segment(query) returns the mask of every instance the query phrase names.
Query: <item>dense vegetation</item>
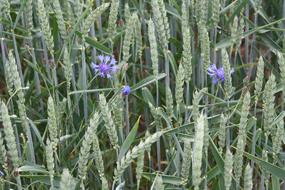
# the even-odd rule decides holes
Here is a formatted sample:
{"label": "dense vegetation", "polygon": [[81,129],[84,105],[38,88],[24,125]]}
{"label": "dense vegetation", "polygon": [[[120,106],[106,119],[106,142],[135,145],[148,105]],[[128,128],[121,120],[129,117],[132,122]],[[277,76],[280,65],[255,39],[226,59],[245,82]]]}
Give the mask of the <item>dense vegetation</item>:
{"label": "dense vegetation", "polygon": [[59,189],[63,190],[84,189],[147,189],[158,190],[167,189],[252,190],[276,190],[285,189],[285,155],[283,151],[285,139],[284,127],[285,67],[285,3],[279,0],[119,0],[0,0],[0,122],[0,189]]}

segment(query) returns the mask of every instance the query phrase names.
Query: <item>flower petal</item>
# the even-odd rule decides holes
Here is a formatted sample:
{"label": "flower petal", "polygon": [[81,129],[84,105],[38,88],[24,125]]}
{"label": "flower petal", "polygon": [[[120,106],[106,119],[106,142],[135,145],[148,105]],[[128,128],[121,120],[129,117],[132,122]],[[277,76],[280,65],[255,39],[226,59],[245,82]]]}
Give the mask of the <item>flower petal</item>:
{"label": "flower petal", "polygon": [[108,63],[110,60],[111,59],[110,56],[105,56],[105,63]]}
{"label": "flower petal", "polygon": [[113,56],[110,62],[110,65],[115,65],[116,64],[116,60],[115,60],[114,56]]}
{"label": "flower petal", "polygon": [[216,85],[218,84],[219,80],[215,77],[213,77],[212,80],[213,84]]}
{"label": "flower petal", "polygon": [[99,55],[98,58],[102,63],[104,60],[104,56],[103,55]]}
{"label": "flower petal", "polygon": [[116,73],[118,69],[118,66],[115,65],[111,67],[111,71],[112,73]]}
{"label": "flower petal", "polygon": [[130,94],[131,90],[130,86],[126,85],[127,86],[123,86],[122,90],[122,94],[126,96]]}

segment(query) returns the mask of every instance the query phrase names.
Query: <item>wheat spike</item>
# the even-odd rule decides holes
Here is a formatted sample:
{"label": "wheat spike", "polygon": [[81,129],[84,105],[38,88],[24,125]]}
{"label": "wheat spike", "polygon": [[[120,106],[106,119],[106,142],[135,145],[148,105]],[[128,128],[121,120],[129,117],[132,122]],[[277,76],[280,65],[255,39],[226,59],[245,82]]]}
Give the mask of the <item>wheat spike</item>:
{"label": "wheat spike", "polygon": [[58,138],[58,129],[56,113],[56,109],[55,107],[53,98],[50,96],[48,99],[48,127],[50,140],[53,147],[53,149],[55,152],[57,148]]}
{"label": "wheat spike", "polygon": [[194,143],[192,165],[192,181],[195,190],[199,190],[199,186],[202,180],[201,175],[202,174],[201,170],[202,162],[203,148],[204,136],[204,132],[205,118],[203,114],[200,114],[195,125],[195,132]]}
{"label": "wheat spike", "polygon": [[53,6],[55,14],[56,17],[59,30],[60,33],[62,38],[65,39],[67,35],[67,33],[65,23],[63,16],[62,10],[61,7],[59,0],[54,0],[53,2]]}
{"label": "wheat spike", "polygon": [[150,46],[150,50],[151,56],[152,66],[153,74],[156,76],[158,76],[159,71],[158,56],[157,44],[155,30],[154,24],[151,18],[148,22],[148,33]]}
{"label": "wheat spike", "polygon": [[128,151],[124,157],[120,160],[117,161],[117,166],[115,170],[114,179],[116,182],[123,174],[123,173],[128,166],[129,166],[133,159],[136,159],[141,151],[146,150],[154,143],[159,140],[159,138],[164,134],[162,133],[164,132],[160,131],[148,137],[143,141],[141,141],[138,145],[133,147],[132,149]]}
{"label": "wheat spike", "polygon": [[231,70],[231,66],[229,61],[229,57],[227,51],[224,49],[222,49],[223,64],[224,70],[225,79],[224,84],[225,91],[225,95],[227,99],[231,99],[230,98],[234,90],[233,86],[232,85]]}
{"label": "wheat spike", "polygon": [[102,94],[100,94],[99,97],[99,104],[102,115],[103,121],[104,119],[106,129],[110,140],[112,145],[116,150],[118,147],[118,137],[115,125],[113,120],[111,114],[109,107],[109,105],[107,104],[105,96]]}
{"label": "wheat spike", "polygon": [[233,156],[229,148],[228,148],[226,152],[224,168],[224,175],[225,189],[228,190],[230,189],[231,185],[232,178],[233,162]]}
{"label": "wheat spike", "polygon": [[137,185],[137,189],[139,189],[140,182],[142,177],[144,162],[144,151],[141,151],[138,156],[137,160],[136,173]]}
{"label": "wheat spike", "polygon": [[178,108],[178,112],[179,110],[179,109],[183,102],[183,93],[184,89],[183,87],[185,79],[184,75],[185,73],[184,68],[181,63],[178,68],[178,71],[176,77],[176,81],[175,96],[176,104]]}
{"label": "wheat spike", "polygon": [[256,76],[255,83],[255,88],[254,93],[256,96],[256,100],[257,100],[261,93],[263,84],[264,76],[264,61],[262,57],[260,57],[258,63]]}
{"label": "wheat spike", "polygon": [[118,9],[119,7],[120,1],[116,0],[111,0],[111,4],[109,17],[108,24],[108,31],[110,35],[114,33],[116,30],[116,25],[118,13]]}
{"label": "wheat spike", "polygon": [[[95,134],[94,133],[93,142],[94,158],[97,170],[99,174],[101,180],[102,186],[102,190],[108,190],[108,183],[104,173],[104,162],[102,156],[102,155],[99,144],[98,136]],[[96,131],[92,132],[95,133],[95,132]]]}
{"label": "wheat spike", "polygon": [[52,190],[54,187],[54,173],[55,175],[54,167],[54,163],[53,148],[53,144],[48,138],[47,140],[45,149],[46,153],[46,157],[47,167],[49,172],[51,188]]}
{"label": "wheat spike", "polygon": [[5,103],[1,101],[1,114],[3,122],[4,130],[4,139],[5,139],[8,151],[7,151],[10,157],[14,168],[18,168],[19,166],[19,160],[17,147],[16,143],[16,139],[10,118],[7,107],[6,107]]}
{"label": "wheat spike", "polygon": [[221,153],[224,147],[225,147],[226,137],[226,119],[224,115],[225,114],[221,114],[220,122],[219,133],[218,139],[219,137],[218,145],[219,143],[219,149]]}
{"label": "wheat spike", "polygon": [[183,158],[181,174],[182,178],[187,182],[188,181],[191,164],[192,152],[191,144],[190,140],[184,140],[184,149]]}
{"label": "wheat spike", "polygon": [[264,121],[264,128],[266,135],[267,136],[271,134],[272,130],[272,128],[270,127],[274,119],[275,113],[275,99],[276,83],[274,74],[272,73],[265,85],[264,90],[263,97]]}
{"label": "wheat spike", "polygon": [[192,72],[192,68],[191,41],[191,30],[189,26],[189,8],[186,0],[183,0],[182,5],[182,18],[181,25],[182,29],[183,45],[182,59],[182,63],[184,67],[185,73],[185,79],[186,81],[190,81],[191,80]]}
{"label": "wheat spike", "polygon": [[54,48],[53,35],[52,37],[51,30],[49,20],[49,15],[46,8],[44,3],[43,0],[37,0],[37,13],[39,20],[40,27],[42,32],[43,32],[44,39],[48,49],[51,55],[55,54],[54,53]]}
{"label": "wheat spike", "polygon": [[83,184],[83,182],[86,178],[87,168],[87,164],[89,160],[89,157],[92,143],[94,140],[95,131],[96,131],[99,121],[99,115],[96,111],[90,121],[86,131],[84,135],[84,140],[83,138],[81,149],[80,147],[80,152],[78,162],[78,173],[79,177],[81,180],[81,187]]}
{"label": "wheat spike", "polygon": [[60,189],[65,190],[74,190],[76,185],[74,182],[74,180],[72,176],[67,168],[64,168],[61,176],[60,187]]}
{"label": "wheat spike", "polygon": [[82,30],[83,36],[87,36],[90,28],[91,26],[99,16],[100,16],[106,11],[110,4],[109,3],[105,3],[101,5],[95,9],[90,12],[90,13],[84,21],[83,24],[83,28]]}
{"label": "wheat spike", "polygon": [[252,182],[252,169],[249,164],[248,164],[245,169],[244,174],[244,190],[252,190],[253,183]]}
{"label": "wheat spike", "polygon": [[164,18],[165,14],[165,12],[162,12],[161,8],[165,7],[162,5],[161,0],[151,0],[151,4],[153,12],[153,16],[156,30],[159,35],[160,42],[162,47],[165,49],[167,49],[168,43],[169,33],[168,24],[165,23],[168,23],[167,18]]}

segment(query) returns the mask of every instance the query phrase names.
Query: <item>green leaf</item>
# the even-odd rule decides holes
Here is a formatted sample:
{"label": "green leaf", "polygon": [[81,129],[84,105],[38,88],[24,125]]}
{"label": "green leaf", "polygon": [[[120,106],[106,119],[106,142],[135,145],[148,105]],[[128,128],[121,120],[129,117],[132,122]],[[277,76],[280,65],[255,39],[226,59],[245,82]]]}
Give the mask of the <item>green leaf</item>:
{"label": "green leaf", "polygon": [[[213,155],[215,161],[216,161],[218,169],[221,171],[219,172],[223,174],[224,170],[224,160],[213,141],[211,137],[209,137],[210,148]],[[223,175],[220,175],[219,179],[219,183],[220,189],[225,189],[224,184],[224,179]]]}
{"label": "green leaf", "polygon": [[119,153],[118,160],[120,160],[125,154],[129,149],[131,145],[134,141],[136,136],[139,125],[140,117],[139,117],[135,124],[130,132],[122,145]]}
{"label": "green leaf", "polygon": [[[162,179],[164,184],[181,185],[182,183],[182,179],[178,177],[174,176],[166,175],[161,175]],[[156,175],[155,173],[151,173],[143,172],[143,177],[144,177],[149,180],[153,179],[157,176]]]}
{"label": "green leaf", "polygon": [[166,113],[160,108],[158,112],[158,116],[159,115],[164,119],[167,124],[168,128],[170,128],[171,130],[172,126],[171,128],[172,124],[171,121]]}
{"label": "green leaf", "polygon": [[283,111],[274,119],[273,123],[270,125],[270,129],[271,128],[275,127],[273,126],[279,123],[280,121],[284,119],[285,115],[285,111]]}
{"label": "green leaf", "polygon": [[[97,48],[96,49],[101,51],[105,53],[110,55],[112,54],[112,50],[104,45],[103,44],[103,43],[98,41],[96,40],[98,39],[94,38],[88,36],[85,36],[85,42],[92,46],[93,47]],[[76,31],[76,34],[82,38],[82,33],[78,31]]]}
{"label": "green leaf", "polygon": [[219,168],[217,167],[219,166],[216,166],[212,168],[208,171],[207,176],[207,180],[209,181],[213,179],[219,175],[221,174],[221,172]]}
{"label": "green leaf", "polygon": [[[284,20],[285,20],[285,18],[283,18],[278,20],[277,20],[262,26],[257,27],[244,33],[243,34],[242,36],[238,36],[237,38],[241,38],[241,39],[246,37],[252,34],[261,30],[267,29],[266,28],[278,23],[279,23]],[[224,48],[226,48],[232,45],[232,41],[237,39],[234,39],[230,37],[229,37],[222,40],[216,44],[215,49],[218,50]]]}
{"label": "green leaf", "polygon": [[98,92],[111,91],[115,89],[116,88],[100,88],[102,89],[97,89],[83,90],[78,90],[70,92],[69,95],[83,93],[93,93]]}
{"label": "green leaf", "polygon": [[[258,12],[259,15],[268,23],[269,23],[269,19],[264,10],[262,6],[261,6],[259,11]],[[251,4],[254,9],[257,10],[256,3],[255,1],[250,1]]]}
{"label": "green leaf", "polygon": [[[170,14],[177,18],[177,19],[181,20],[181,17],[177,10],[173,7],[168,5],[167,3],[166,6],[166,11]],[[173,2],[175,2],[174,0]]]}
{"label": "green leaf", "polygon": [[[273,175],[281,179],[285,180],[285,170],[279,167],[274,165],[259,158],[254,156],[253,155],[246,152],[244,152],[244,155],[249,159],[254,161],[262,167]],[[236,147],[232,147],[235,149],[236,149]]]}
{"label": "green leaf", "polygon": [[[177,133],[181,131],[186,129],[190,130],[190,129],[194,128],[194,122],[190,122],[192,123],[185,124],[181,126],[171,129],[167,130],[165,133],[165,134],[172,133]],[[207,117],[208,123],[211,124],[215,124],[220,122],[220,115],[215,115],[213,116]]]}
{"label": "green leaf", "polygon": [[218,166],[218,167],[222,173],[224,170],[224,160],[218,150],[218,149],[214,143],[211,137],[209,139],[210,145],[209,143],[211,151]]}
{"label": "green leaf", "polygon": [[243,8],[246,6],[247,0],[242,0],[240,1],[236,1],[236,5],[237,3],[236,7],[230,17],[227,21],[226,25],[227,25],[233,21],[235,16],[238,16]]}
{"label": "green leaf", "polygon": [[26,172],[37,173],[41,173],[48,174],[48,171],[43,167],[39,165],[26,165],[22,166],[19,168],[18,169],[19,172]]}
{"label": "green leaf", "polygon": [[32,120],[28,119],[30,125],[32,130],[39,141],[42,147],[46,146],[45,145],[45,143],[44,143],[41,135],[39,131],[38,130],[38,129],[35,124],[34,124]]}
{"label": "green leaf", "polygon": [[173,70],[174,78],[176,78],[177,70],[177,66],[175,58],[173,54],[169,51],[167,51],[166,54],[169,60],[172,70]]}
{"label": "green leaf", "polygon": [[280,190],[280,182],[279,178],[275,177],[277,176],[272,176],[272,189],[275,190]]}
{"label": "green leaf", "polygon": [[155,103],[154,98],[152,94],[149,90],[148,88],[144,87],[142,89],[143,100],[144,99],[146,103],[149,102],[153,105],[155,105]]}
{"label": "green leaf", "polygon": [[[26,178],[27,178],[31,180],[31,184],[30,182],[26,189],[33,189],[28,187],[30,186],[35,186],[35,184],[46,185],[50,185],[50,176],[48,175],[43,176],[37,175],[33,176],[32,175],[28,176],[23,176]],[[53,182],[54,188],[58,189],[60,186],[60,177],[56,176],[54,176],[54,180]],[[74,179],[77,184],[79,180],[74,178]]]}
{"label": "green leaf", "polygon": [[221,14],[223,14],[230,10],[234,9],[234,8],[238,2],[239,1],[234,1],[228,5],[221,10],[220,13]]}
{"label": "green leaf", "polygon": [[167,75],[164,73],[159,74],[156,78],[156,76],[152,75],[144,79],[133,86],[131,87],[132,91],[135,91],[148,85],[154,82],[156,82],[156,80],[159,80],[165,77]]}
{"label": "green leaf", "polygon": [[105,53],[110,55],[112,54],[112,50],[109,48],[105,46],[101,43],[95,39],[87,36],[86,38],[85,36],[86,43],[90,44],[91,46],[96,48],[96,49],[101,51]]}

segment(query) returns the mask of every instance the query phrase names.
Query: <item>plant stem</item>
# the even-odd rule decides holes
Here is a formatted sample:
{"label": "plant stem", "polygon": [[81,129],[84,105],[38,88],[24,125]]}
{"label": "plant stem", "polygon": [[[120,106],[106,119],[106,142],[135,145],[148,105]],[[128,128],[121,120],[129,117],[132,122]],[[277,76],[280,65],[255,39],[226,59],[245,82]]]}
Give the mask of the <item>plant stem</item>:
{"label": "plant stem", "polygon": [[51,83],[53,83],[50,81],[52,81],[51,79],[50,66],[48,55],[46,44],[45,44],[43,35],[41,35],[41,41],[43,49],[44,58],[45,62],[45,66],[47,74],[47,76]]}
{"label": "plant stem", "polygon": [[[249,36],[246,36],[245,39],[245,63],[247,64],[249,60]],[[247,3],[245,10],[245,17],[249,19],[250,19],[249,16],[249,6]],[[248,32],[249,28],[249,25],[247,21],[245,24],[245,32]]]}
{"label": "plant stem", "polygon": [[58,89],[58,85],[57,70],[57,66],[54,59],[54,57],[52,54],[52,60],[51,58],[53,66],[52,71],[52,75],[54,87],[55,92],[54,90],[55,96],[57,103],[59,103],[59,98]]}
{"label": "plant stem", "polygon": [[169,62],[167,50],[168,51],[165,47],[164,51],[165,65],[164,64],[166,77],[165,79],[165,83],[166,87],[170,87],[170,75]]}
{"label": "plant stem", "polygon": [[[39,76],[38,72],[35,69],[34,73],[34,77],[36,89],[36,93],[39,98],[40,96],[40,110],[44,111],[43,110],[43,101],[41,95],[41,88]],[[33,49],[32,37],[31,35],[31,39],[28,42],[29,48],[30,46],[32,61],[34,65],[37,65],[36,57],[34,47]]]}
{"label": "plant stem", "polygon": [[[87,69],[86,64],[85,51],[85,47],[83,43],[82,48],[82,88],[83,90],[87,90],[87,75],[86,71]],[[83,92],[83,95],[84,117],[86,123],[88,120],[88,100],[87,93],[85,92]]]}
{"label": "plant stem", "polygon": [[[125,113],[126,129],[126,137],[129,134],[130,130],[129,115],[129,105],[128,96],[126,96],[125,99]],[[131,165],[130,165],[128,170],[130,171],[128,171],[129,175],[130,185],[133,186],[133,174]]]}
{"label": "plant stem", "polygon": [[21,181],[20,176],[16,176],[15,178],[16,178],[17,185],[17,189],[20,190],[22,190],[22,185]]}
{"label": "plant stem", "polygon": [[[158,169],[160,172],[161,168],[161,157],[160,152],[161,154],[160,145],[160,139],[158,140],[156,146],[157,144],[157,155]],[[156,80],[156,108],[158,108],[159,104],[159,91],[158,80]],[[156,124],[156,131],[159,131],[160,130],[158,124]]]}
{"label": "plant stem", "polygon": [[21,64],[18,50],[17,45],[17,44],[14,31],[12,29],[12,34],[13,42],[14,50],[15,58],[18,69],[19,74],[21,82],[21,85],[24,86],[24,80],[22,72],[22,68]]}
{"label": "plant stem", "polygon": [[190,97],[191,99],[190,94],[190,83],[189,85],[190,81],[188,79],[186,82],[186,102],[185,117],[185,123],[191,122],[189,120],[188,122],[189,114],[188,106],[190,106]]}

